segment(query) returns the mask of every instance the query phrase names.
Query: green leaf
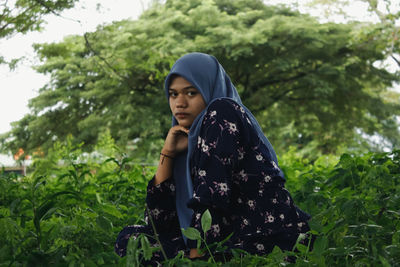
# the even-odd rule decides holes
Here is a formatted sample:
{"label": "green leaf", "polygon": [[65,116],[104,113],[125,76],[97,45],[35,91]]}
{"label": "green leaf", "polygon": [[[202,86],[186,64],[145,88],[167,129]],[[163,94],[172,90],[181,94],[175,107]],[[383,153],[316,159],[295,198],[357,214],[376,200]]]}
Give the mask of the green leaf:
{"label": "green leaf", "polygon": [[328,240],[326,236],[319,236],[321,237],[317,237],[314,243],[313,250],[314,253],[317,254],[321,254],[325,251],[328,244]]}
{"label": "green leaf", "polygon": [[108,232],[112,230],[112,225],[111,221],[107,218],[101,215],[100,215],[96,218],[96,222],[100,227],[101,228],[105,231]]}
{"label": "green leaf", "polygon": [[201,224],[203,232],[206,233],[209,229],[210,231],[212,219],[211,216],[210,211],[207,209],[203,214],[201,218]]}
{"label": "green leaf", "polygon": [[143,251],[143,253],[145,260],[150,260],[152,256],[152,251],[148,238],[144,235],[143,234],[140,238],[141,243],[141,247]]}
{"label": "green leaf", "polygon": [[[115,205],[107,204],[103,204],[102,207],[103,211],[111,215],[121,219],[122,218],[124,217],[122,213],[117,209]],[[96,195],[97,197],[97,194]]]}
{"label": "green leaf", "polygon": [[379,254],[379,259],[382,264],[382,266],[387,267],[393,266],[388,262],[388,261],[387,259],[380,255]]}
{"label": "green leaf", "polygon": [[201,240],[201,236],[199,231],[196,229],[192,227],[188,227],[187,229],[181,228],[181,230],[184,236],[185,236],[189,239],[194,240]]}

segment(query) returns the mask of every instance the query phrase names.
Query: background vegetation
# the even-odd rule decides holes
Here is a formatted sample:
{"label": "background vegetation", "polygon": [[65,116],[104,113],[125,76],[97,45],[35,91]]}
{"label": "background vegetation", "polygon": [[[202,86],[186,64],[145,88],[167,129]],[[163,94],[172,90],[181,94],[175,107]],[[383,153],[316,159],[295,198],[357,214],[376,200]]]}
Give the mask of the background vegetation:
{"label": "background vegetation", "polygon": [[[240,93],[243,101],[256,116],[268,137],[279,153],[285,152],[290,145],[298,147],[308,158],[324,154],[341,153],[350,149],[357,151],[380,150],[384,143],[390,150],[399,145],[400,136],[397,118],[400,112],[399,93],[389,89],[399,78],[398,72],[390,72],[376,64],[398,53],[399,41],[386,38],[388,22],[373,24],[353,22],[345,24],[321,23],[314,18],[282,6],[269,6],[258,0],[242,0],[232,1],[170,0],[163,4],[155,4],[136,21],[125,20],[98,27],[96,31],[80,36],[68,36],[61,43],[37,44],[35,48],[42,64],[36,67],[37,71],[51,76],[51,82],[40,89],[40,95],[30,101],[31,113],[13,124],[12,130],[0,138],[3,151],[17,152],[20,147],[30,154],[38,150],[45,152],[57,140],[63,141],[70,133],[75,137],[77,143],[84,142],[84,150],[91,151],[101,133],[109,131],[119,146],[126,149],[133,157],[148,160],[153,158],[170,126],[170,115],[163,90],[163,80],[175,60],[187,52],[198,51],[215,55],[226,69]],[[378,142],[371,142],[372,135],[379,136]],[[393,38],[399,28],[392,26]],[[396,18],[400,15],[388,14]]]}
{"label": "background vegetation", "polygon": [[[37,71],[51,76],[51,80],[30,103],[31,112],[13,124],[12,130],[0,137],[0,151],[14,154],[22,149],[34,159],[26,177],[0,172],[0,234],[3,238],[0,248],[0,266],[68,266],[131,265],[152,253],[143,240],[141,248],[133,241],[127,257],[121,260],[113,251],[113,244],[119,231],[128,224],[143,224],[146,183],[154,173],[153,165],[170,125],[170,116],[163,89],[163,80],[175,60],[187,52],[198,51],[215,55],[226,69],[240,93],[245,104],[255,115],[280,156],[280,165],[286,174],[287,186],[298,205],[313,216],[310,225],[317,238],[313,252],[298,244],[298,253],[277,250],[265,257],[238,254],[230,262],[213,264],[227,266],[247,265],[346,266],[400,266],[400,134],[399,130],[400,94],[390,88],[400,80],[399,68],[390,72],[384,63],[390,58],[399,67],[399,13],[383,12],[377,8],[378,3],[390,6],[390,1],[359,0],[369,4],[370,11],[378,15],[379,23],[322,23],[310,16],[283,6],[270,6],[259,0],[159,0],[137,20],[118,21],[81,36],[70,36],[58,43],[36,44],[35,49],[40,60]],[[18,0],[12,9],[7,2],[0,4],[0,38],[6,38],[17,32],[24,32],[40,29],[44,15],[72,7],[76,1]],[[168,262],[172,266],[210,266],[211,262],[195,261],[178,257]],[[349,1],[335,0],[325,1],[315,0],[314,3],[337,7]],[[295,256],[296,264],[285,261],[286,256]],[[0,58],[0,64],[12,64],[16,62],[5,62]]]}
{"label": "background vegetation", "polygon": [[[105,135],[100,138],[101,146],[96,147],[101,154],[83,154],[80,146],[73,146],[71,140],[65,143],[57,143],[46,158],[37,158],[33,165],[34,171],[26,177],[0,174],[0,233],[3,238],[0,248],[0,266],[76,266],[121,265],[134,266],[135,259],[139,259],[149,252],[149,248],[132,252],[122,260],[113,251],[113,245],[119,231],[128,224],[144,224],[144,207],[147,182],[154,173],[154,167],[140,165],[118,152],[110,136]],[[234,266],[296,265],[302,266],[399,266],[400,260],[400,150],[389,153],[370,153],[363,156],[345,154],[340,157],[322,156],[312,164],[292,151],[279,159],[286,175],[288,188],[299,206],[313,215],[310,225],[317,238],[313,252],[302,246],[298,245],[299,253],[283,252],[277,249],[267,257],[253,256],[238,256],[226,263],[221,262],[213,265]],[[179,266],[211,266],[211,262],[193,261],[178,257],[167,263]],[[296,264],[285,263],[285,257],[294,255],[297,259]]]}

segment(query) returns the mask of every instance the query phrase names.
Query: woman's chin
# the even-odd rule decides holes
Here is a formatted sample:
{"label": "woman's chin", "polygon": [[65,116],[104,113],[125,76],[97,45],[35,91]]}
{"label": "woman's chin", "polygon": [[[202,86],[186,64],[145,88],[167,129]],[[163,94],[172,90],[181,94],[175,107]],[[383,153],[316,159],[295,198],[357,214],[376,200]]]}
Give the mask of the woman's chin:
{"label": "woman's chin", "polygon": [[182,121],[178,121],[178,123],[179,125],[184,127],[185,128],[189,129],[191,126],[192,122],[191,122],[184,120],[180,120]]}

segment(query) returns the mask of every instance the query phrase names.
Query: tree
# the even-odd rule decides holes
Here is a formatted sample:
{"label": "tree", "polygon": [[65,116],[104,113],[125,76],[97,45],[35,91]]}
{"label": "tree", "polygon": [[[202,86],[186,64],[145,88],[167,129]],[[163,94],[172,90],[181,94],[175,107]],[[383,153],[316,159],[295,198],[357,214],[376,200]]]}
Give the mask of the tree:
{"label": "tree", "polygon": [[352,3],[362,3],[366,5],[368,13],[371,15],[371,18],[376,18],[379,22],[380,27],[375,27],[375,31],[370,32],[370,36],[379,39],[385,43],[386,50],[385,51],[390,58],[395,62],[398,68],[400,68],[400,26],[398,26],[400,21],[400,7],[395,1],[385,0],[357,0],[353,1],[345,0],[313,0],[307,4],[312,7],[317,7],[325,9],[325,13],[329,15],[340,15],[347,19],[351,19],[351,15],[344,9]]}
{"label": "tree", "polygon": [[72,134],[90,150],[101,132],[108,130],[121,146],[132,145],[142,147],[133,152],[141,156],[152,151],[149,147],[162,141],[170,125],[170,116],[163,89],[163,80],[175,60],[187,52],[198,51],[215,55],[226,69],[240,93],[243,101],[257,117],[266,134],[278,151],[286,151],[290,145],[295,145],[311,154],[334,153],[341,147],[352,148],[370,148],[360,134],[378,134],[386,138],[395,146],[399,144],[398,125],[394,117],[400,113],[399,102],[393,101],[400,96],[392,91],[392,102],[383,97],[398,77],[375,65],[376,61],[385,59],[387,47],[375,39],[368,39],[365,33],[375,29],[375,25],[322,23],[311,17],[283,7],[267,6],[260,0],[189,0],[170,0],[163,4],[156,4],[148,10],[136,22],[127,20],[100,27],[94,32],[81,36],[66,37],[63,42],[50,44],[37,44],[35,48],[43,64],[37,67],[38,72],[51,74],[51,82],[41,89],[39,96],[31,100],[30,105],[32,112],[20,121],[15,123],[12,130],[2,137],[3,150],[14,150],[21,147],[26,151],[32,151],[40,147],[45,150],[56,140],[65,139],[68,134]]}
{"label": "tree", "polygon": [[[72,8],[78,0],[7,0],[3,0],[0,4],[0,38],[8,38],[17,33],[21,33],[24,34],[30,31],[35,31],[40,30],[44,22],[43,17],[48,14],[54,14],[59,15],[58,12],[63,11],[61,10]],[[0,54],[0,63],[6,63],[3,57]]]}

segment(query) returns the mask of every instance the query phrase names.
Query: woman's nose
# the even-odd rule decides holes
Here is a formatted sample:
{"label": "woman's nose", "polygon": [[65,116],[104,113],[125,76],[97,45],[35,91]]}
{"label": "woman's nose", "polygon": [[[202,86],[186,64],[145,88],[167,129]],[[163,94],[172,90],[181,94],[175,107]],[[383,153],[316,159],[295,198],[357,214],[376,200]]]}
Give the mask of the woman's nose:
{"label": "woman's nose", "polygon": [[176,107],[179,108],[183,108],[187,107],[187,101],[185,97],[183,96],[185,95],[178,95],[178,96],[176,100]]}

